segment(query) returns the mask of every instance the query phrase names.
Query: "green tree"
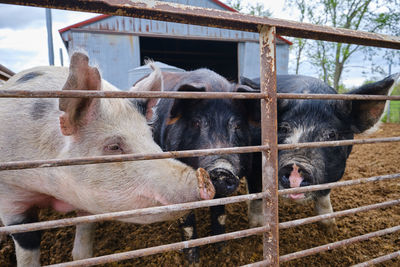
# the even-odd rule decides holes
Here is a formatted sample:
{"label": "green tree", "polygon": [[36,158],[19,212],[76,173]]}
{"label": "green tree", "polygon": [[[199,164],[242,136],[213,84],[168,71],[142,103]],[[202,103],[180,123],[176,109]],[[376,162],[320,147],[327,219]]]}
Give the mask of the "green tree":
{"label": "green tree", "polygon": [[[308,42],[307,43],[308,39],[298,38],[294,38],[293,42],[293,46],[289,47],[293,50],[295,50],[295,74],[299,74],[299,71],[303,54]],[[307,16],[306,12],[308,12],[306,2],[306,0],[299,0],[295,1],[289,2],[290,7],[295,9],[299,11],[299,21],[303,23]]]}
{"label": "green tree", "polygon": [[[348,29],[382,33],[394,35],[399,34],[399,21],[400,15],[399,0],[385,1],[387,0],[286,0],[286,4],[289,9],[294,7],[300,10],[299,20],[316,24],[324,25]],[[312,64],[319,66],[318,70],[321,78],[338,90],[343,71],[352,55],[357,51],[361,51],[369,55],[370,60],[377,50],[358,45],[310,40],[307,44],[299,42],[295,42],[296,60],[296,66],[297,72],[302,57],[305,56],[301,53],[306,50],[306,55]],[[386,51],[386,57],[393,60],[393,54],[399,55],[399,51]]]}

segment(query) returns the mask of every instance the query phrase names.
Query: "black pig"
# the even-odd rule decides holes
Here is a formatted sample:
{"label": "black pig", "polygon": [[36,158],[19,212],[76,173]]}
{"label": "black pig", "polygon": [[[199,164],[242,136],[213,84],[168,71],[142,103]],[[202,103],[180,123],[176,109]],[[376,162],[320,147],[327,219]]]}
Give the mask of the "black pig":
{"label": "black pig", "polygon": [[[355,100],[351,101],[331,100],[291,100],[283,99],[278,101],[278,143],[282,144],[353,139],[355,134],[361,133],[373,127],[379,120],[384,110],[385,101],[365,101]],[[340,147],[309,148],[279,151],[278,156],[279,160],[278,171],[280,189],[335,182],[342,178],[346,165],[346,161],[352,149],[352,146],[342,146]],[[306,76],[286,75],[277,75],[277,92],[285,93],[336,94],[335,90],[320,80]],[[333,212],[330,200],[330,190],[322,190],[303,194],[292,194],[286,197],[296,201],[315,199],[315,210],[318,215]],[[374,95],[387,95],[390,89],[400,74],[396,74],[374,83],[364,85],[346,94]],[[254,162],[253,173],[248,180],[250,193],[261,191],[261,168],[259,154],[254,154]],[[250,208],[249,221],[252,226],[261,225],[261,201],[253,201]],[[252,79],[242,78],[240,82],[256,89],[260,88],[259,79]],[[336,226],[334,219],[329,219],[322,222],[331,233]],[[260,140],[260,129],[253,133],[255,141]]]}
{"label": "black pig", "polygon": [[[141,101],[143,109],[153,128],[154,139],[164,151],[220,148],[246,146],[251,145],[250,126],[255,121],[259,121],[260,115],[253,110],[257,105],[257,100],[209,99],[164,99]],[[208,171],[216,190],[216,197],[223,197],[228,196],[235,192],[238,187],[240,178],[249,174],[252,163],[252,154],[228,154],[197,157],[181,158],[181,161],[193,167],[201,166]],[[163,91],[219,92],[254,92],[255,90],[245,85],[239,85],[229,82],[223,77],[208,69],[200,69],[193,71],[176,73],[170,72],[163,72]],[[211,207],[212,234],[221,234],[225,232],[225,216],[224,206]],[[183,223],[183,239],[197,238],[194,212]],[[188,256],[191,263],[199,261],[198,248],[188,249]]]}

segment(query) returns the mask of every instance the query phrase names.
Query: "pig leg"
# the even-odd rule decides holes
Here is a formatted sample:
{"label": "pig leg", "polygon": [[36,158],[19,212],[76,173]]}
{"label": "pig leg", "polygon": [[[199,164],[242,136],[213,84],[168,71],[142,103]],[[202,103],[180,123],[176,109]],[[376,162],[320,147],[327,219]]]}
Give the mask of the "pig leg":
{"label": "pig leg", "polygon": [[80,224],[76,225],[76,230],[72,254],[74,260],[77,260],[89,258],[93,256],[93,250],[94,232],[95,224],[93,223],[82,223],[84,224]]}
{"label": "pig leg", "polygon": [[[331,213],[334,211],[333,210],[330,199],[330,193],[326,194],[328,195],[321,196],[317,196],[315,200],[315,211],[317,215],[328,214],[326,213]],[[322,225],[326,227],[328,233],[333,234],[337,227],[336,224],[334,217],[330,219],[326,219],[321,221]]]}
{"label": "pig leg", "polygon": [[[218,206],[214,206],[210,207],[211,217],[211,224],[212,234],[215,235],[224,234],[225,232],[225,224],[226,220],[225,207],[222,205]],[[216,244],[217,247],[219,251],[223,251],[221,250],[224,249],[224,253],[229,253],[229,247],[225,246],[226,242],[221,242]]]}
{"label": "pig leg", "polygon": [[221,206],[214,206],[210,207],[211,217],[212,234],[215,235],[217,235],[225,233],[225,226],[226,218],[225,209],[223,205],[219,205]]}
{"label": "pig leg", "polygon": [[260,199],[255,199],[257,200],[252,200],[247,202],[248,204],[248,214],[249,224],[250,228],[261,226],[263,225],[264,217],[263,219],[262,206],[262,200]]}
{"label": "pig leg", "polygon": [[[181,218],[180,221],[180,225],[182,237],[183,240],[188,241],[186,240],[196,239],[197,237],[196,220],[195,215],[193,211],[191,211],[187,216],[186,218]],[[199,265],[199,249],[198,247],[194,247],[192,248],[188,248],[183,250],[186,257],[190,265],[191,266],[195,266]]]}
{"label": "pig leg", "polygon": [[[262,209],[262,199],[253,200],[247,201],[248,209],[248,216],[249,224],[250,228],[261,226],[264,224],[264,219]],[[247,187],[246,193],[249,194],[260,192],[262,190],[261,183],[261,179],[259,178],[261,173],[261,164],[258,164],[262,161],[258,152],[254,154],[255,163],[253,163],[253,169],[256,174],[253,174],[249,176],[246,183]]]}
{"label": "pig leg", "polygon": [[[18,267],[33,267],[40,266],[40,251],[41,231],[32,231],[34,232],[17,233],[11,235],[13,239],[15,244],[16,256]],[[2,213],[2,219],[5,225],[15,225],[29,223],[37,222],[38,220],[37,213],[36,209],[31,209],[21,214],[8,214]]]}
{"label": "pig leg", "polygon": [[[0,245],[4,240],[5,242],[6,236],[5,234],[4,234],[0,234]],[[4,226],[3,225],[0,219],[0,227]]]}

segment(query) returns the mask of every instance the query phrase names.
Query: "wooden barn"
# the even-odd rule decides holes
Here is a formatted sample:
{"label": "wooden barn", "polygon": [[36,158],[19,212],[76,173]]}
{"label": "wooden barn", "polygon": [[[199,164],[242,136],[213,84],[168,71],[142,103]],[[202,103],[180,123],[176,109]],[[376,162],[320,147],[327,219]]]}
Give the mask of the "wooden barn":
{"label": "wooden barn", "polygon": [[[239,76],[243,75],[250,78],[259,76],[259,40],[258,33],[254,33],[170,22],[119,16],[100,15],[93,18],[67,27],[59,30],[63,41],[69,53],[75,50],[83,49],[88,52],[89,56],[100,68],[105,79],[121,89],[126,89],[130,87],[135,79],[130,75],[130,70],[144,64],[144,60],[148,58],[187,70],[205,67],[211,69],[233,81],[237,81]],[[277,57],[277,73],[282,74],[288,73],[288,62],[290,41],[278,36],[276,49]],[[233,12],[238,12],[217,0],[163,0],[170,2],[223,10]]]}

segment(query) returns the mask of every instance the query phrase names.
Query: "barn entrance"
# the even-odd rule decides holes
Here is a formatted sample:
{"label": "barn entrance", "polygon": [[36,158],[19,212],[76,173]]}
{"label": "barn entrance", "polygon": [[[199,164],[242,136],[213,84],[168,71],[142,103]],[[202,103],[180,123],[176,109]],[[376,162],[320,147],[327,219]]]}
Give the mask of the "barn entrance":
{"label": "barn entrance", "polygon": [[168,38],[140,37],[140,52],[141,64],[144,65],[144,60],[148,58],[181,68],[187,70],[192,70],[205,67],[214,71],[231,81],[237,81],[238,77],[238,57],[237,42],[194,40],[188,40]]}

